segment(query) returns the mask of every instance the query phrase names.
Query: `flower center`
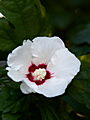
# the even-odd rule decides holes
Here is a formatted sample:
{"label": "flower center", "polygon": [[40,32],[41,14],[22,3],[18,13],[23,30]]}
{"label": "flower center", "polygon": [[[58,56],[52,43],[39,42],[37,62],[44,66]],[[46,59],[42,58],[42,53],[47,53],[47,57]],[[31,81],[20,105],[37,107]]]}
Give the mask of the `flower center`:
{"label": "flower center", "polygon": [[46,74],[46,70],[43,68],[38,68],[40,69],[36,69],[32,74],[34,78],[34,80],[38,80],[43,81],[41,80],[45,79]]}
{"label": "flower center", "polygon": [[34,82],[38,85],[42,85],[44,82],[52,77],[51,74],[47,69],[47,65],[45,64],[39,64],[37,67],[35,64],[31,64],[33,65],[29,66],[28,70],[28,74],[26,74],[26,78],[27,77],[29,81]]}

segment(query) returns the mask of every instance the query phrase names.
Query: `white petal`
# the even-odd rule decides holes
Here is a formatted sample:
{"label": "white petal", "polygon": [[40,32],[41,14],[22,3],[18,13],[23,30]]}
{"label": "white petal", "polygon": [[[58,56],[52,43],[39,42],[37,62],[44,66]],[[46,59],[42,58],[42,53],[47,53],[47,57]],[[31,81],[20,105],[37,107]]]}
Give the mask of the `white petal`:
{"label": "white petal", "polygon": [[23,45],[18,47],[12,51],[13,52],[9,54],[8,57],[7,62],[8,66],[9,66],[16,70],[20,69],[23,71],[21,72],[27,73],[28,71],[28,67],[27,66],[31,64],[32,57],[31,54],[31,46],[32,42],[28,40],[26,41],[24,41]]}
{"label": "white petal", "polygon": [[12,69],[8,68],[9,72],[8,70],[8,73],[7,73],[10,78],[16,82],[18,82],[22,81],[25,77],[26,76],[19,71],[16,71]]}
{"label": "white petal", "polygon": [[4,17],[4,16],[1,12],[0,14],[0,18]]}
{"label": "white petal", "polygon": [[59,80],[64,79],[68,82],[66,83],[69,84],[76,74],[79,72],[80,68],[80,62],[75,56],[75,55],[70,52],[69,51],[66,47],[65,49],[59,50],[55,53],[51,60],[52,61],[48,64],[48,68],[47,69],[51,71],[51,72],[55,74],[52,75],[59,77],[61,79]]}
{"label": "white petal", "polygon": [[32,48],[33,62],[37,65],[41,63],[48,63],[52,56],[56,51],[56,50],[65,48],[63,41],[58,37],[38,37],[34,39],[33,38],[33,43],[31,47]]}
{"label": "white petal", "polygon": [[31,92],[35,93],[36,92],[23,82],[22,84],[21,82],[20,88],[23,93],[26,94],[33,93]]}
{"label": "white petal", "polygon": [[69,52],[67,48],[66,49],[58,50],[55,54],[51,59],[51,62],[49,64],[47,69],[51,72],[53,73],[53,77],[52,78],[47,80],[43,85],[39,86],[38,85],[38,89],[36,91],[41,94],[42,94],[47,97],[54,97],[60,95],[61,95],[65,92],[65,88],[66,89],[68,85],[76,74],[79,72],[80,68],[80,61],[70,52]]}
{"label": "white petal", "polygon": [[49,79],[42,85],[38,86],[38,89],[35,91],[38,92],[40,94],[42,94],[47,97],[54,97],[60,95],[62,95],[65,91],[65,90],[67,87],[67,82],[65,80],[61,80],[58,78],[52,77],[54,78]]}
{"label": "white petal", "polygon": [[36,91],[38,87],[35,83],[36,82],[32,82],[27,78],[26,78],[23,80],[26,85],[30,87],[33,91]]}

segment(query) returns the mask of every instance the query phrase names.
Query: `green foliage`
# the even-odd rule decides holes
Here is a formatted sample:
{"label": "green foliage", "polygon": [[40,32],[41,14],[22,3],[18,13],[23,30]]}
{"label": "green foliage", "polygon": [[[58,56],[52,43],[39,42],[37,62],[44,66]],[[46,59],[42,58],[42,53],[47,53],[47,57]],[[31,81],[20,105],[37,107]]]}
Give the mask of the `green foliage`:
{"label": "green foliage", "polygon": [[[90,120],[90,64],[90,7],[90,1],[86,0],[50,0],[14,0],[0,0],[0,12],[6,17],[0,18],[0,75],[0,120]],[[60,38],[63,38],[64,42],[65,42],[67,47],[78,56],[81,62],[81,70],[68,87],[65,94],[64,95],[49,99],[41,95],[37,94],[33,94],[25,95],[21,93],[20,88],[20,83],[16,83],[11,80],[7,75],[7,71],[5,70],[6,64],[6,58],[9,52],[19,45],[21,45],[23,40],[28,39],[32,39],[37,36],[51,36],[51,32],[53,37],[54,36],[60,36]]]}
{"label": "green foliage", "polygon": [[34,37],[38,35],[40,35],[41,28],[45,30],[44,28],[47,26],[44,26],[43,28],[43,22],[46,22],[45,13],[44,9],[39,1],[40,0],[25,0],[27,1],[21,0],[11,0],[13,1],[9,0],[1,0],[0,3],[0,10],[5,16],[13,25],[14,27],[15,33],[17,36],[16,41],[20,43],[20,41],[17,41],[17,37],[20,40],[26,39]]}
{"label": "green foliage", "polygon": [[16,42],[14,40],[15,37],[13,36],[15,36],[13,32],[13,28],[12,30],[11,28],[8,21],[6,19],[2,18],[1,20],[0,18],[0,51],[8,51],[12,49],[16,46]]}
{"label": "green foliage", "polygon": [[17,120],[19,118],[17,114],[13,114],[5,113],[2,115],[2,120]]}
{"label": "green foliage", "polygon": [[89,81],[90,83],[89,77],[90,79],[90,73],[89,75],[90,71],[90,55],[84,55],[86,56],[81,56],[80,59],[82,63],[81,70],[79,74],[78,73],[78,77],[77,75],[74,81],[73,79],[73,82],[71,84],[71,86],[70,86],[68,91],[70,95],[71,96],[80,103],[84,104],[89,110],[90,108],[90,85]]}
{"label": "green foliage", "polygon": [[[0,12],[4,14],[5,18],[1,19],[0,20],[0,50],[5,52],[6,50],[7,52],[7,53],[17,46],[17,45],[21,44],[23,40],[30,39],[34,38],[36,36],[45,35],[49,35],[50,31],[50,25],[48,24],[48,20],[47,20],[44,7],[42,6],[39,0],[7,0],[1,0],[0,3]],[[44,26],[43,24],[44,22]]]}
{"label": "green foliage", "polygon": [[88,24],[89,25],[85,25],[83,26],[85,27],[80,30],[75,32],[75,30],[73,35],[72,36],[74,37],[70,39],[73,40],[74,43],[79,44],[87,43],[90,44],[90,25]]}
{"label": "green foliage", "polygon": [[[44,102],[39,104],[38,106],[40,110],[42,118],[42,120],[59,120],[59,119],[56,113],[55,112],[55,111],[51,105],[44,101]],[[42,109],[43,107],[43,111]]]}
{"label": "green foliage", "polygon": [[90,76],[89,72],[90,74],[90,53],[89,55],[81,56],[80,59],[82,64],[81,66],[81,70],[78,75],[78,76],[75,77],[73,81],[70,85],[68,89],[67,88],[66,96],[63,97],[65,101],[71,105],[76,111],[87,115],[90,116],[90,86],[89,82],[90,82],[89,80]]}

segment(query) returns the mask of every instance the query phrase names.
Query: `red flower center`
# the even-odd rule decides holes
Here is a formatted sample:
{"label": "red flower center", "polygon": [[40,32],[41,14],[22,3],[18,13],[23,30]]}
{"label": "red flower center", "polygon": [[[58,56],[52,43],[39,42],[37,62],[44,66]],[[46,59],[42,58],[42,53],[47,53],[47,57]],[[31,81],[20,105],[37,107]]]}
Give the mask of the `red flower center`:
{"label": "red flower center", "polygon": [[45,64],[39,64],[37,67],[35,64],[31,64],[33,65],[29,66],[28,71],[29,72],[26,76],[31,82],[35,82],[38,86],[39,85],[43,84],[46,80],[51,78],[52,77],[51,74],[47,69],[47,65]]}

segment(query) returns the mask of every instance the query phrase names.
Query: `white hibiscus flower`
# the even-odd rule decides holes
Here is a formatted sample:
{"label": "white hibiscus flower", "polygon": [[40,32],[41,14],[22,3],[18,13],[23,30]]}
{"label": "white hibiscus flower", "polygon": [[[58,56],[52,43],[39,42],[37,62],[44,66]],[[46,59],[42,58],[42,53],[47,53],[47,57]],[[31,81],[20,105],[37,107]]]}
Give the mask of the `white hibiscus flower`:
{"label": "white hibiscus flower", "polygon": [[65,46],[62,40],[58,37],[38,37],[32,40],[34,41],[32,42],[29,40],[23,42],[23,45],[18,47],[11,52],[8,56],[7,62],[8,66],[6,69],[8,70],[8,76],[13,80],[16,82],[22,82],[20,86],[21,91],[25,94],[28,94],[33,92],[36,93],[42,94],[47,97],[54,97],[60,95],[62,95],[67,87],[67,85],[71,82],[75,75],[79,72],[80,68],[80,62],[75,56],[75,55],[70,52]]}

